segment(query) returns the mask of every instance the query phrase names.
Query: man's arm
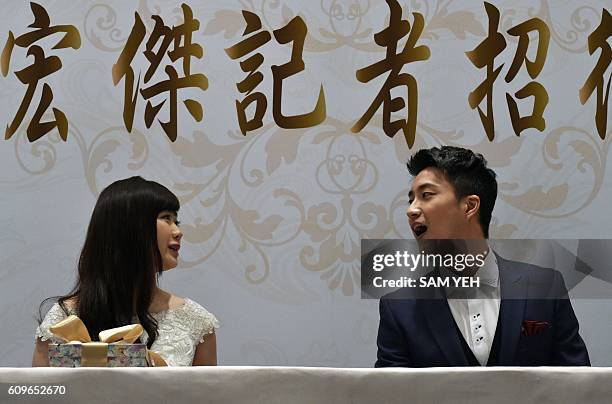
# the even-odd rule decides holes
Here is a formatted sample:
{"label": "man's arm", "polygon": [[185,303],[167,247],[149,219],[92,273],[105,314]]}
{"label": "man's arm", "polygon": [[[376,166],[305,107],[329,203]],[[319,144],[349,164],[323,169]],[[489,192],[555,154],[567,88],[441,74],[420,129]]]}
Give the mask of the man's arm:
{"label": "man's arm", "polygon": [[[552,365],[559,366],[590,366],[590,362],[586,346],[579,333],[579,325],[570,301],[569,296],[565,298],[556,299],[555,306],[554,345],[552,360]],[[555,283],[562,292],[560,296],[567,295],[566,289],[562,275],[555,271]]]}
{"label": "man's arm", "polygon": [[379,304],[379,312],[380,318],[377,342],[378,349],[377,354],[377,360],[374,367],[412,367],[413,365],[409,355],[406,338],[401,331],[389,306],[389,300],[382,298]]}

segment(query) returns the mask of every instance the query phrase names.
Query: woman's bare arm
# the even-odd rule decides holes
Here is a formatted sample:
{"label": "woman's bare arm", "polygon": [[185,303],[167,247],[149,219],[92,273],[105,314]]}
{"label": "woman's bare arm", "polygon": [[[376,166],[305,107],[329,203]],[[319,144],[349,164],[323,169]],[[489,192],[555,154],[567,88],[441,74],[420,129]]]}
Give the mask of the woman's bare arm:
{"label": "woman's bare arm", "polygon": [[43,341],[39,338],[36,339],[34,354],[33,352],[32,365],[34,367],[49,367],[48,350],[48,346],[50,342],[49,340]]}
{"label": "woman's bare arm", "polygon": [[217,366],[216,336],[214,332],[204,337],[204,342],[197,345],[196,350],[192,364],[194,366]]}

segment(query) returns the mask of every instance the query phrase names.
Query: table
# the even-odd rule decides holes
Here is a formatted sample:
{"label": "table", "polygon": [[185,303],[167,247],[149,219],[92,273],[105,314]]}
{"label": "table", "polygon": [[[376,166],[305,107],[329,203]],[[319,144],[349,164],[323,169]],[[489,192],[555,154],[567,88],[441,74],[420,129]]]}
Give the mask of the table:
{"label": "table", "polygon": [[[477,403],[512,404],[532,402],[540,404],[549,403],[597,403],[612,402],[612,368],[579,368],[557,367],[521,368],[506,367],[488,368],[368,369],[297,367],[177,367],[168,368],[0,368],[0,403],[135,403],[139,402],[175,404],[190,403],[327,403]],[[7,395],[9,385],[42,385],[40,384],[65,386],[65,395]]]}

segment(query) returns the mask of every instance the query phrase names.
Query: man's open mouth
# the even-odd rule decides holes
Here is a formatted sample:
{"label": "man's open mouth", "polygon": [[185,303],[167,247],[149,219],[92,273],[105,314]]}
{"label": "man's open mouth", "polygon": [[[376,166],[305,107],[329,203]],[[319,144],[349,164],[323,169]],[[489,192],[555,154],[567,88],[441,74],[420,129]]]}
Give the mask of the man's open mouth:
{"label": "man's open mouth", "polygon": [[421,237],[427,230],[427,226],[422,224],[417,224],[412,229],[414,234],[417,239]]}

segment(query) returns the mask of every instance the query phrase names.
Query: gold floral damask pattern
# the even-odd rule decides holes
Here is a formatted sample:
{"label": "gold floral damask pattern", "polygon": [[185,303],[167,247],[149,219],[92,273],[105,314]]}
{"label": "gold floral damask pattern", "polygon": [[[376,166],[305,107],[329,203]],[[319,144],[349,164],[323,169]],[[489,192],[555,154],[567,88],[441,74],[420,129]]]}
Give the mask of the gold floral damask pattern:
{"label": "gold floral damask pattern", "polygon": [[[319,0],[319,27],[310,27],[304,51],[315,52],[328,52],[346,45],[360,51],[379,53],[384,52],[373,41],[374,28],[368,25],[365,17],[381,10],[374,10],[376,6],[386,6],[384,2],[372,0]],[[464,39],[468,33],[481,36],[486,34],[484,26],[477,18],[475,12],[462,10],[449,12],[449,6],[453,1],[436,0],[436,1],[413,0],[401,2],[404,10],[412,10],[423,14],[428,22],[425,30],[422,34],[423,38],[436,39],[441,31],[449,31],[458,38]],[[272,27],[280,15],[280,22],[287,23],[293,16],[301,14],[295,12],[293,8],[280,0],[266,0],[260,1],[246,0],[240,2],[242,9],[257,13],[268,27]],[[222,31],[225,38],[231,38],[237,35],[243,27],[240,9],[217,10],[204,34],[214,34]]]}
{"label": "gold floral damask pattern", "polygon": [[[121,27],[118,22],[118,13],[132,17],[134,13],[125,13],[125,5],[119,6],[115,3],[109,4],[99,2],[89,8],[84,16],[83,27],[84,34],[91,44],[97,49],[106,52],[121,52],[129,35],[130,27],[127,26]],[[153,30],[154,22],[151,17],[160,14],[162,10],[159,4],[148,4],[154,2],[145,0],[138,0],[138,3],[133,11],[138,13],[149,30]],[[174,10],[174,22],[180,24],[182,21],[180,6],[177,6]]]}
{"label": "gold floral damask pattern", "polygon": [[[412,151],[441,144],[469,147],[484,154],[499,176],[500,190],[497,209],[514,208],[527,217],[565,219],[587,208],[601,193],[607,169],[610,133],[602,142],[591,127],[584,128],[561,125],[536,136],[515,137],[510,127],[501,129],[492,143],[481,133],[474,137],[460,129],[439,129],[419,117],[415,143],[411,151],[398,135],[392,140],[382,135],[381,115],[374,116],[369,125],[356,135],[349,130],[353,122],[337,118],[331,109],[322,125],[306,130],[284,130],[268,124],[246,137],[241,135],[232,116],[227,132],[214,134],[196,131],[167,146],[184,172],[202,172],[201,181],[186,180],[168,184],[180,197],[182,205],[194,212],[193,220],[183,225],[185,241],[201,246],[201,254],[183,262],[183,267],[196,267],[220,251],[232,234],[238,237],[237,249],[250,257],[242,271],[244,278],[252,285],[265,284],[273,272],[287,269],[275,267],[270,258],[283,249],[297,249],[296,270],[316,273],[330,290],[353,296],[359,290],[360,238],[411,237],[405,221],[408,183],[388,184],[389,166],[401,167]],[[98,194],[98,178],[120,167],[138,174],[155,163],[151,157],[151,137],[135,129],[127,136],[117,115],[116,124],[94,134],[82,133],[74,123],[70,124],[67,146],[55,134],[29,145],[22,130],[12,139],[20,166],[30,175],[45,175],[53,169],[68,145],[76,145],[88,186],[93,194]],[[333,52],[345,47],[366,54],[385,51],[373,42],[372,36],[381,26],[373,26],[373,14],[382,12],[375,0],[320,0],[315,19],[310,15],[303,17],[308,25],[304,56]],[[537,16],[546,22],[551,32],[551,46],[557,46],[556,52],[570,53],[573,58],[586,53],[586,38],[601,17],[601,10],[592,5],[578,5],[562,19],[555,16],[554,3],[542,0],[526,10],[500,4],[500,30],[505,30],[526,18]],[[424,15],[425,23],[422,39],[428,45],[443,37],[480,41],[486,34],[486,17],[481,3],[452,0],[413,0],[401,2],[405,13],[416,10]],[[238,0],[201,16],[203,41],[221,41],[225,44],[235,43],[244,28],[241,9],[257,13],[268,30],[302,13],[296,2],[276,0]],[[119,24],[119,15],[125,14],[126,6],[103,2],[89,7],[80,28],[89,45],[103,52],[120,53],[129,33],[130,23]],[[517,179],[516,162],[522,155],[541,162],[544,175]],[[145,24],[151,24],[150,15],[158,14],[170,4],[164,1],[140,0],[136,6]],[[518,227],[493,217],[491,233],[493,238],[517,237]],[[244,198],[244,194],[258,196],[263,193],[284,209],[273,211]],[[290,173],[300,173],[309,180],[298,186]],[[117,150],[130,150],[127,156],[117,159]],[[192,4],[195,15],[199,13],[197,4]]]}
{"label": "gold floral damask pattern", "polygon": [[[214,167],[216,172],[204,183],[179,183],[174,187],[181,195],[182,205],[197,200],[208,210],[216,213],[208,220],[196,219],[194,224],[183,225],[184,238],[191,243],[206,243],[214,239],[208,253],[196,260],[183,263],[188,266],[200,264],[214,254],[231,226],[240,236],[240,251],[250,246],[260,255],[261,267],[251,263],[245,269],[245,275],[251,283],[261,283],[269,276],[271,269],[268,257],[271,248],[286,247],[300,236],[306,236],[307,243],[299,250],[299,262],[307,270],[320,273],[331,289],[340,289],[345,295],[352,295],[359,280],[359,255],[361,238],[384,238],[391,229],[390,210],[383,205],[368,201],[368,195],[377,186],[379,172],[369,153],[370,145],[381,145],[381,138],[368,132],[358,135],[351,134],[348,124],[329,118],[319,129],[288,133],[276,127],[257,136],[247,137],[234,133],[230,144],[221,145],[213,143],[204,133],[195,133],[193,141],[179,138],[173,148],[183,166],[195,168]],[[232,193],[236,187],[259,188],[266,181],[270,181],[281,166],[296,164],[298,155],[308,153],[307,148],[314,152],[311,166],[301,168],[313,174],[317,193],[312,203],[309,195],[300,195],[291,184],[270,190],[274,198],[282,200],[285,206],[292,207],[289,215],[272,214],[263,218],[257,209],[243,209]],[[253,148],[264,142],[262,167],[247,169]],[[280,237],[275,234],[281,223],[290,224],[291,230]]]}
{"label": "gold floral damask pattern", "polygon": [[[97,196],[100,191],[97,182],[97,177],[100,171],[108,173],[114,169],[119,163],[112,153],[123,147],[130,151],[124,162],[128,170],[136,172],[140,171],[148,160],[149,146],[145,137],[140,131],[134,131],[130,137],[125,135],[125,128],[120,126],[108,128],[94,135],[90,141],[90,136],[86,136],[73,124],[68,125],[68,134],[75,137],[67,143],[76,143],[83,170],[83,175],[92,194]],[[52,134],[34,143],[28,143],[25,131],[19,131],[14,142],[14,152],[19,166],[30,175],[44,175],[49,173],[58,162],[65,147],[59,143],[64,143],[58,134]]]}
{"label": "gold floral damask pattern", "polygon": [[[576,53],[583,53],[587,48],[586,38],[593,28],[596,27],[601,19],[601,9],[587,5],[581,5],[576,7],[571,13],[569,20],[570,29],[560,28],[568,26],[568,21],[557,21],[552,17],[551,6],[555,3],[548,0],[539,0],[539,7],[529,7],[527,14],[530,17],[538,17],[542,19],[550,29],[552,41],[562,49],[567,52]],[[509,10],[504,14],[506,17],[503,21],[502,26],[508,28],[513,25],[512,21],[516,13],[514,10]]]}

